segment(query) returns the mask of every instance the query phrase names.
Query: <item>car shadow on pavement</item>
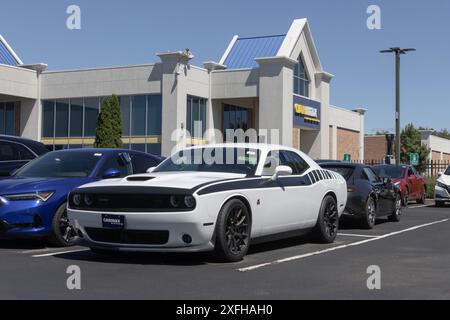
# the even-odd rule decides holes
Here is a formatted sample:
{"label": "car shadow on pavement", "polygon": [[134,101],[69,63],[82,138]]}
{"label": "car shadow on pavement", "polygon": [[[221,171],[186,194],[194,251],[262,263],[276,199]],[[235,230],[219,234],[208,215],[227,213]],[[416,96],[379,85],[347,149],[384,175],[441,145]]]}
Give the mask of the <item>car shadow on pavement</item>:
{"label": "car shadow on pavement", "polygon": [[25,250],[36,250],[45,249],[48,247],[48,243],[44,240],[38,239],[0,239],[0,251],[1,249],[5,249],[12,250],[10,249]]}
{"label": "car shadow on pavement", "polygon": [[[368,230],[366,229],[362,229],[360,223],[357,219],[350,217],[342,217],[340,221],[339,229],[340,231],[347,230]],[[376,221],[375,226],[382,225],[387,223],[390,221],[386,218],[377,218]]]}
{"label": "car shadow on pavement", "polygon": [[115,252],[107,255],[97,254],[86,248],[86,251],[62,253],[54,256],[55,258],[67,260],[92,262],[110,264],[122,264],[145,265],[162,265],[185,266],[194,266],[205,265],[209,262],[213,262],[209,254],[205,253],[135,253]]}

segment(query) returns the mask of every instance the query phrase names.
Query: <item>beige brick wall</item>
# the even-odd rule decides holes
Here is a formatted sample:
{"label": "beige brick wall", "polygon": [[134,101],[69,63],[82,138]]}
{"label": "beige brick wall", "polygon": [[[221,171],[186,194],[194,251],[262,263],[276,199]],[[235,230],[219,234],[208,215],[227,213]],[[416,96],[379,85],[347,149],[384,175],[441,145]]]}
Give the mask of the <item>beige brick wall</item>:
{"label": "beige brick wall", "polygon": [[293,128],[293,148],[300,150],[300,129],[298,128]]}
{"label": "beige brick wall", "polygon": [[345,154],[350,154],[352,159],[356,161],[359,160],[359,132],[354,131],[340,128],[337,128],[337,156],[338,160],[343,160]]}
{"label": "beige brick wall", "polygon": [[436,160],[440,160],[441,158],[441,153],[433,150],[434,151],[431,151],[432,158],[431,159],[435,161]]}
{"label": "beige brick wall", "polygon": [[444,153],[443,156],[443,160],[446,161],[450,161],[450,154],[446,153]]}
{"label": "beige brick wall", "polygon": [[371,161],[373,160],[377,161],[382,160],[386,157],[387,147],[387,141],[385,136],[366,136],[365,139],[365,160]]}
{"label": "beige brick wall", "polygon": [[331,125],[329,128],[329,159],[332,159],[333,155],[333,128]]}

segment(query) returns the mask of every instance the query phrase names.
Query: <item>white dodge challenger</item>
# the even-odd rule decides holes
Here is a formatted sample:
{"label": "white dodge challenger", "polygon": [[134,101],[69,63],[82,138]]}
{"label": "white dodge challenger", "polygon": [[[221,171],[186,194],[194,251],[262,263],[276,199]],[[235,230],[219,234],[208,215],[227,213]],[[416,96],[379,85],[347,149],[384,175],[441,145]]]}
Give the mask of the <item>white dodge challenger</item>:
{"label": "white dodge challenger", "polygon": [[182,150],[166,160],[157,167],[149,169],[149,173],[85,185],[73,191],[69,196],[68,207],[69,217],[79,236],[82,244],[101,254],[123,251],[185,252],[214,251],[224,261],[240,261],[245,256],[251,243],[280,236],[293,236],[301,230],[311,231],[316,242],[331,243],[336,238],[340,216],[343,212],[347,202],[347,185],[345,179],[337,173],[321,169],[314,161],[300,151],[282,146],[259,144],[222,144],[193,147]]}

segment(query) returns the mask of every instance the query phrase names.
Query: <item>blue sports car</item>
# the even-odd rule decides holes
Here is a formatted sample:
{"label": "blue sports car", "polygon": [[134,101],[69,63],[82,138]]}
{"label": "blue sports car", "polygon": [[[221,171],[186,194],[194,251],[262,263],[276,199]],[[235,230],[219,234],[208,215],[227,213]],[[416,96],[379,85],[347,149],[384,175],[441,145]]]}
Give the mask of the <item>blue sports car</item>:
{"label": "blue sports car", "polygon": [[51,152],[29,163],[20,169],[11,177],[5,180],[0,180],[0,238],[47,238],[52,245],[59,246],[71,246],[77,236],[68,221],[66,209],[67,196],[71,190],[84,184],[103,179],[110,179],[119,178],[138,173],[145,173],[149,168],[157,166],[163,160],[156,156],[136,151],[113,149],[75,149]]}

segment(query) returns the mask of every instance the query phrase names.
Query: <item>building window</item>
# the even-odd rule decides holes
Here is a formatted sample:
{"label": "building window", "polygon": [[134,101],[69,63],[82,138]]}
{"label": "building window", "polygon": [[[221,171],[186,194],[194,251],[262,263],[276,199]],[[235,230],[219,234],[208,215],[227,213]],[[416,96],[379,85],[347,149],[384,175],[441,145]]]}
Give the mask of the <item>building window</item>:
{"label": "building window", "polygon": [[83,99],[72,99],[70,102],[70,137],[77,137],[79,138],[83,136]]}
{"label": "building window", "polygon": [[309,93],[310,81],[306,67],[302,56],[299,56],[298,61],[294,69],[294,93],[302,96],[309,97]]}
{"label": "building window", "polygon": [[[102,97],[92,97],[90,98],[80,98],[61,100],[51,100],[43,101],[42,125],[42,135],[43,139],[65,139],[69,138],[68,145],[57,145],[59,141],[55,141],[56,146],[51,146],[51,150],[65,148],[72,148],[79,145],[79,139],[89,139],[83,143],[83,147],[92,147],[92,141],[96,134],[97,118],[100,111]],[[122,136],[130,139],[123,144],[125,148],[136,149],[153,153],[159,155],[161,154],[161,147],[160,140],[162,125],[162,95],[140,95],[138,96],[123,96],[119,97],[121,111],[122,129],[123,129]],[[10,121],[11,116],[14,116],[14,110],[6,112],[4,104],[0,104],[0,134],[5,131],[5,125],[8,131],[14,131],[14,121]],[[71,138],[77,138],[78,140],[71,143]],[[141,137],[152,137],[152,141],[146,138]],[[15,104],[10,104],[13,108]],[[7,123],[5,119],[9,119]],[[135,139],[132,137],[140,137]]]}
{"label": "building window", "polygon": [[13,135],[15,134],[15,108],[14,103],[0,103],[0,134]]}
{"label": "building window", "polygon": [[100,98],[85,98],[84,100],[85,108],[84,131],[84,137],[95,137],[96,133],[97,118],[100,110]]}
{"label": "building window", "polygon": [[187,103],[187,114],[186,129],[190,134],[191,138],[202,139],[204,134],[206,130],[206,106],[207,104],[206,99],[190,96],[188,96]]}

